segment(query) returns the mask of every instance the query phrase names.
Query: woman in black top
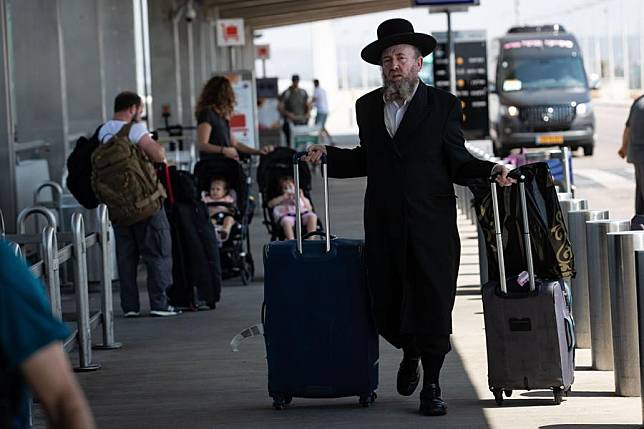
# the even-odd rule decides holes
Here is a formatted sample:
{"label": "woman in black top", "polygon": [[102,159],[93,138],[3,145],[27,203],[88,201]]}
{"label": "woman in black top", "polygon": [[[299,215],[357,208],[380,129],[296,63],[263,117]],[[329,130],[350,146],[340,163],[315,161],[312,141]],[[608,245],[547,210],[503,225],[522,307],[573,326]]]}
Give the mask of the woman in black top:
{"label": "woman in black top", "polygon": [[273,147],[267,147],[257,150],[238,141],[232,134],[230,129],[229,120],[235,106],[235,96],[229,80],[225,77],[215,76],[206,83],[199,98],[196,108],[197,124],[197,142],[201,159],[208,159],[220,154],[229,158],[239,160],[239,152],[254,155],[261,155],[271,151]]}

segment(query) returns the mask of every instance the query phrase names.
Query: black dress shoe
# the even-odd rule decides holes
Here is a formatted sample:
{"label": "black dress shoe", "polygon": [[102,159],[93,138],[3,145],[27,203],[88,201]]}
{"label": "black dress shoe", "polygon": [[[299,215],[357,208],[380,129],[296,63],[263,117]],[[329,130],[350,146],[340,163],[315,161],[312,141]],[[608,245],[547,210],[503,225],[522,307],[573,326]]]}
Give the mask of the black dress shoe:
{"label": "black dress shoe", "polygon": [[420,414],[426,416],[439,416],[447,414],[447,407],[441,396],[441,392],[440,387],[436,384],[429,384],[428,386],[424,386],[420,394]]}
{"label": "black dress shoe", "polygon": [[400,395],[409,396],[413,394],[419,384],[420,378],[419,359],[403,359],[400,366],[397,376],[397,390]]}

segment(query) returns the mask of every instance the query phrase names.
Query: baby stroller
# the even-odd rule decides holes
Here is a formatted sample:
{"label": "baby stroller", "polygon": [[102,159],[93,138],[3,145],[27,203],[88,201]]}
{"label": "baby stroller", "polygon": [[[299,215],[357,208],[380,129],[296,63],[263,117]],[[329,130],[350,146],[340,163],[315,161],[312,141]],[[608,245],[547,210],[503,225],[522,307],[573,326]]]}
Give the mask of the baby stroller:
{"label": "baby stroller", "polygon": [[220,254],[223,279],[239,276],[244,285],[250,284],[254,277],[254,263],[250,248],[249,225],[253,217],[255,204],[254,199],[250,194],[251,184],[250,176],[245,173],[246,168],[242,163],[232,159],[222,156],[200,161],[195,166],[194,173],[199,183],[200,191],[209,192],[211,180],[215,177],[223,177],[227,182],[231,195],[235,196],[236,204],[218,203],[208,203],[209,206],[218,205],[225,205],[232,212],[235,222],[228,237],[221,243]]}
{"label": "baby stroller", "polygon": [[[281,190],[279,186],[279,179],[286,176],[293,177],[293,157],[296,153],[296,150],[286,147],[278,147],[272,152],[260,158],[257,174],[257,180],[259,189],[262,199],[263,222],[267,229],[271,237],[271,241],[284,240],[285,237],[282,229],[273,216],[273,210],[266,205],[271,199],[281,194]],[[311,190],[311,172],[307,163],[299,163],[300,183],[300,187],[306,197],[310,200],[312,205]],[[322,232],[322,225],[318,218],[318,230]]]}

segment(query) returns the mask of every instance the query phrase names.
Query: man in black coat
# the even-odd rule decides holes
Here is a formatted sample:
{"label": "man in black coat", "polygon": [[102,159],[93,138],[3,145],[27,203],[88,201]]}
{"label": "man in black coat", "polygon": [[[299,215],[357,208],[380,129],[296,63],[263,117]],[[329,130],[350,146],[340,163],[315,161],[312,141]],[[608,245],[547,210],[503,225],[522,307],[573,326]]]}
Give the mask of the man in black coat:
{"label": "man in black coat", "polygon": [[395,347],[403,349],[403,358],[398,372],[397,389],[401,395],[412,395],[420,380],[420,361],[424,372],[420,411],[424,415],[444,415],[446,411],[439,384],[439,374],[446,353],[450,351],[451,315],[454,303],[460,256],[460,243],[456,221],[456,204],[453,185],[469,178],[487,177],[498,171],[497,182],[506,186],[512,182],[503,166],[475,159],[464,147],[461,104],[456,97],[447,92],[427,86],[418,79],[424,57],[434,50],[436,42],[432,36],[414,32],[412,24],[403,19],[391,19],[378,26],[378,40],[364,48],[361,55],[365,61],[382,67],[383,87],[373,91],[360,98],[355,105],[359,130],[359,146],[353,149],[316,145],[310,148],[306,160],[317,163],[323,154],[327,155],[329,176],[339,178],[367,176],[364,215],[368,279],[378,332]]}

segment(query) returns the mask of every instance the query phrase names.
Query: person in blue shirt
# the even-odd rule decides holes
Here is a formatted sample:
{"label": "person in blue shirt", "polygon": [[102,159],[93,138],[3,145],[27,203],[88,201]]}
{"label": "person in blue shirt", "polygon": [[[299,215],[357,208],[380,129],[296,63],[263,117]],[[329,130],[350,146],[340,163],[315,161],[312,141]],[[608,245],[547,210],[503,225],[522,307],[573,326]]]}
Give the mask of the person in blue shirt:
{"label": "person in blue shirt", "polygon": [[53,317],[43,286],[30,272],[24,262],[14,255],[6,243],[0,240],[0,428],[19,429],[28,427],[29,386],[38,398],[47,415],[51,428],[95,428],[93,418],[85,397],[73,374],[69,361],[64,351],[62,341],[69,336],[69,331],[63,323]]}

